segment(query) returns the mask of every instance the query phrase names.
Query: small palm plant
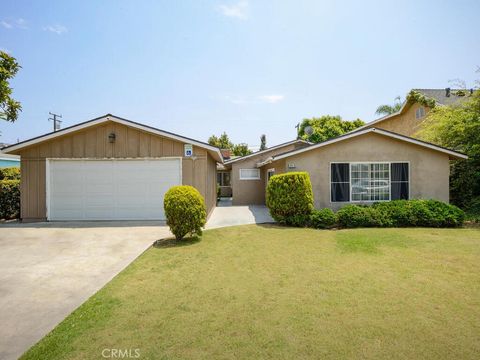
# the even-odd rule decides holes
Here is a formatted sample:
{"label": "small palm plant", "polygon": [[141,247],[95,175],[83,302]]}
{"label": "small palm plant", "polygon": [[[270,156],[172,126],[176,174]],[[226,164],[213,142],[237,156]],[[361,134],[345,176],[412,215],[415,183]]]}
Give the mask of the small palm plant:
{"label": "small palm plant", "polygon": [[403,104],[403,101],[402,101],[400,96],[397,96],[394,100],[394,104],[392,105],[387,104],[381,105],[377,108],[375,114],[380,115],[389,115],[398,112],[401,108]]}

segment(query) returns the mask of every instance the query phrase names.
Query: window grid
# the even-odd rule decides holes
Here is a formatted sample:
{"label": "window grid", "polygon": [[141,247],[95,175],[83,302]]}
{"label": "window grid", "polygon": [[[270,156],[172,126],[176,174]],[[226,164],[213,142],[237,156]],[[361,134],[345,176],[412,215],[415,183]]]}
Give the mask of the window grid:
{"label": "window grid", "polygon": [[350,163],[350,179],[351,187],[350,191],[351,197],[351,202],[389,201],[391,188],[390,181],[390,163]]}

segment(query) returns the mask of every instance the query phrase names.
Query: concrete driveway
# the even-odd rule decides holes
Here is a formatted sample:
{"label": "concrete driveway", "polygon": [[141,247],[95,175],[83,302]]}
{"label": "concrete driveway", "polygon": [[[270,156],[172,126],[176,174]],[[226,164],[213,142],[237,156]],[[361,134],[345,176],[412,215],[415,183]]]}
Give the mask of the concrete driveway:
{"label": "concrete driveway", "polygon": [[0,225],[0,320],[0,359],[15,359],[50,331],[69,314],[103,286],[150,246],[156,240],[170,235],[168,228],[159,222],[104,222],[82,223],[66,222],[62,223],[6,224]]}
{"label": "concrete driveway", "polygon": [[241,206],[232,206],[227,203],[225,206],[220,203],[213,211],[206,225],[206,229],[210,229],[222,227],[251,224],[268,223],[275,222],[273,221],[266,206],[257,205]]}

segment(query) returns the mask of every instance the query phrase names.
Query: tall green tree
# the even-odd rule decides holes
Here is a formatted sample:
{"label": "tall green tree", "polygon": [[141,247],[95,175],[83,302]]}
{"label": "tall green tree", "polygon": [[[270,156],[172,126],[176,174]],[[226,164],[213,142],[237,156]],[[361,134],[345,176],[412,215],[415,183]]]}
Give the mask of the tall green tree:
{"label": "tall green tree", "polygon": [[20,68],[20,66],[15,58],[3,51],[0,51],[0,118],[7,121],[12,122],[16,121],[21,110],[21,104],[12,98],[12,89],[10,85],[10,80],[16,75]]}
{"label": "tall green tree", "polygon": [[358,119],[353,121],[345,121],[339,116],[334,116],[326,115],[318,118],[305,119],[299,124],[298,131],[298,137],[305,140],[315,143],[319,143],[344,134],[357,128],[365,124],[362,120]]}
{"label": "tall green tree", "polygon": [[380,115],[389,115],[399,111],[401,108],[403,103],[400,96],[398,96],[394,99],[394,103],[391,105],[387,104],[381,105],[377,108],[375,114]]}
{"label": "tall green tree", "polygon": [[450,182],[450,196],[452,203],[467,210],[475,204],[480,212],[480,91],[475,91],[471,97],[466,101],[452,106],[438,106],[430,110],[425,120],[422,124],[422,128],[416,135],[424,140],[465,153],[470,157],[466,160],[458,160],[453,162],[451,167]]}
{"label": "tall green tree", "polygon": [[214,135],[213,135],[208,139],[208,143],[221,149],[232,149],[234,145],[230,140],[226,132],[224,132],[218,137]]}
{"label": "tall green tree", "polygon": [[238,156],[243,156],[251,154],[252,152],[248,147],[248,145],[244,143],[240,143],[233,146],[232,151],[233,155]]}
{"label": "tall green tree", "polygon": [[264,134],[262,134],[260,138],[260,149],[259,149],[260,151],[265,150],[267,149],[266,142],[266,135]]}
{"label": "tall green tree", "polygon": [[252,152],[245,143],[235,144],[231,141],[225,131],[218,137],[213,135],[208,139],[208,143],[219,148],[223,149],[227,149],[231,150],[233,155],[238,156],[242,156],[250,154]]}

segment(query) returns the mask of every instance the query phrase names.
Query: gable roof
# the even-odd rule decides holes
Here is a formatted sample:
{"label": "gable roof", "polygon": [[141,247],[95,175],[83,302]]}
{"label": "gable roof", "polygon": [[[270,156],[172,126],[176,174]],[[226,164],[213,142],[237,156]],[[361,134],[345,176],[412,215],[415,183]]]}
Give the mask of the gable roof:
{"label": "gable roof", "polygon": [[111,114],[106,114],[106,115],[90,120],[53,132],[52,132],[36,137],[8,146],[2,149],[2,152],[7,153],[11,153],[32,145],[66,135],[73,132],[110,121],[160,136],[169,138],[186,143],[188,143],[207,150],[211,152],[216,161],[223,163],[223,158],[220,149],[207,143],[196,140],[173,133],[146,125],[119,117]]}
{"label": "gable roof", "polygon": [[[470,97],[470,90],[460,89],[450,89],[450,94],[448,97],[446,94],[446,89],[412,89],[412,91],[415,91],[423,95],[428,98],[433,99],[439,105],[444,106],[448,106],[460,103],[464,101]],[[403,113],[411,103],[404,101],[401,108],[397,112],[390,114],[384,116],[374,120],[352,131],[353,132],[373,125]],[[467,94],[463,96],[455,95],[459,90],[463,91]]]}
{"label": "gable roof", "polygon": [[304,152],[309,151],[338,142],[369,133],[376,133],[381,135],[399,140],[417,145],[447,154],[454,159],[467,159],[468,155],[436,145],[416,139],[378,128],[366,128],[368,129],[359,130],[342,135],[308,147],[287,152],[272,157],[257,165],[260,167],[277,160],[283,159],[295,155],[300,154]]}
{"label": "gable roof", "polygon": [[235,162],[247,159],[256,156],[266,153],[273,150],[293,144],[297,143],[301,143],[309,145],[313,144],[309,142],[301,139],[298,139],[280,144],[260,151],[254,152],[251,154],[235,158],[230,160],[226,160],[225,163],[226,165],[231,164]]}

